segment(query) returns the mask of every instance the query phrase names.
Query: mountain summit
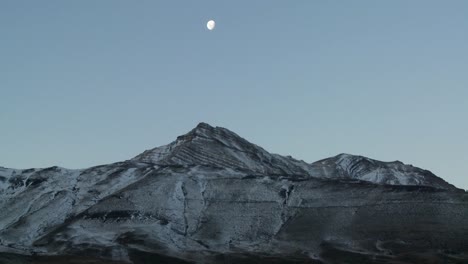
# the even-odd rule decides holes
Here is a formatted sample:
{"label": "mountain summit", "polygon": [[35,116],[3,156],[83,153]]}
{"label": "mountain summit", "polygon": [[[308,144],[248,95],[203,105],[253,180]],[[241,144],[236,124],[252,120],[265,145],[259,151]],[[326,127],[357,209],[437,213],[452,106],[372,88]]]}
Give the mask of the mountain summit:
{"label": "mountain summit", "polygon": [[130,160],[79,170],[70,170],[58,167],[18,170],[0,167],[0,262],[15,259],[20,263],[31,263],[36,260],[45,263],[72,263],[91,263],[146,263],[150,262],[183,263],[342,263],[342,260],[371,263],[376,259],[381,263],[424,263],[426,258],[441,263],[455,263],[459,259],[466,259],[468,245],[466,223],[468,216],[468,195],[428,171],[398,162],[383,162],[360,156],[344,154],[310,163],[271,153],[226,129],[201,123],[196,127],[167,145],[148,150]]}
{"label": "mountain summit", "polygon": [[446,182],[429,171],[398,162],[383,162],[364,157],[347,154],[342,154],[310,164],[293,158],[270,153],[258,146],[246,140],[228,129],[220,127],[213,127],[206,123],[200,123],[196,127],[186,134],[178,137],[176,141],[164,146],[148,150],[134,158],[133,161],[137,161],[162,165],[169,165],[192,166],[198,165],[241,170],[263,174],[289,176],[295,176],[303,178],[311,177],[329,179],[352,179],[366,181],[378,184],[429,186],[444,189],[457,189],[452,185]]}
{"label": "mountain summit", "polygon": [[277,175],[281,174],[286,175],[309,175],[309,165],[304,162],[274,154],[270,154],[262,148],[254,144],[249,142],[228,129],[217,127],[213,127],[205,123],[201,123],[188,133],[177,138],[177,140],[167,145],[148,150],[133,159],[134,161],[138,161],[163,165],[173,165],[192,166],[197,165],[236,169],[249,171],[253,173],[263,173]]}

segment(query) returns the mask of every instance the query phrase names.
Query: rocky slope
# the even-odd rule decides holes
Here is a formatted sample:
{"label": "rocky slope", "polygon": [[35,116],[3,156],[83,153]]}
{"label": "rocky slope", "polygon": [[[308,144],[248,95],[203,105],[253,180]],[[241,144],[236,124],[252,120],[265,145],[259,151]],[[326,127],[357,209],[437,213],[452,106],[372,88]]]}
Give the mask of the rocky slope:
{"label": "rocky slope", "polygon": [[[149,150],[127,161],[80,170],[69,170],[57,167],[23,170],[0,168],[0,252],[5,252],[0,258],[20,259],[24,263],[35,260],[53,262],[56,257],[84,255],[113,261],[144,263],[153,260],[169,263],[187,263],[341,263],[340,258],[366,263],[409,263],[429,261],[444,261],[448,263],[463,263],[468,257],[468,195],[430,172],[399,162],[382,162],[358,156],[343,154],[310,164],[287,157],[269,153],[228,130],[201,123],[191,131],[168,145]],[[22,257],[32,254],[36,257]]]}
{"label": "rocky slope", "polygon": [[457,188],[438,177],[428,170],[424,170],[413,166],[404,164],[400,161],[388,162],[384,162],[371,159],[365,157],[346,154],[342,154],[316,162],[310,165],[315,169],[315,175],[324,178],[334,178],[353,179],[371,182],[378,184],[401,185],[429,186],[442,189],[456,190]]}

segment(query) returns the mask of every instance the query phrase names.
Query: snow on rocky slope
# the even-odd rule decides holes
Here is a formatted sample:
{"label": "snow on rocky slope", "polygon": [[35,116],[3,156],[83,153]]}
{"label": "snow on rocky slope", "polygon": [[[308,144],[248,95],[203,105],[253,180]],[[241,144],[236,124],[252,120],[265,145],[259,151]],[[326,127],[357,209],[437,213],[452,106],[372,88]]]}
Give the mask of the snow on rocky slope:
{"label": "snow on rocky slope", "polygon": [[166,165],[179,165],[183,166],[198,165],[206,165],[215,167],[245,170],[256,173],[269,174],[304,175],[309,175],[310,166],[305,162],[282,156],[275,154],[270,154],[262,148],[245,140],[233,132],[223,128],[217,127],[213,127],[205,123],[200,123],[198,126],[188,133],[177,138],[177,140],[168,145],[152,149],[144,152],[133,159],[135,161],[145,162]]}
{"label": "snow on rocky slope", "polygon": [[148,150],[132,159],[136,161],[165,165],[179,165],[183,166],[198,165],[206,165],[216,167],[238,169],[262,174],[275,175],[295,175],[302,177],[353,179],[371,182],[378,184],[430,186],[445,189],[456,189],[455,187],[428,171],[398,162],[383,162],[355,155],[343,154],[310,164],[293,158],[269,153],[262,148],[251,143],[225,128],[213,127],[205,123],[201,123],[186,135],[178,137],[176,141],[164,146]]}
{"label": "snow on rocky slope", "polygon": [[340,155],[315,162],[310,165],[314,168],[315,174],[323,178],[336,178],[355,179],[379,184],[400,185],[430,186],[443,189],[456,189],[456,187],[446,182],[429,171],[418,168],[411,165],[406,165],[399,161],[389,162],[384,162],[360,156],[345,154]]}
{"label": "snow on rocky slope", "polygon": [[142,264],[140,257],[148,253],[155,259],[176,258],[180,261],[192,261],[200,263],[223,263],[228,258],[239,263],[249,260],[257,263],[267,257],[266,263],[277,261],[283,263],[296,259],[313,263],[327,263],[330,252],[363,252],[392,261],[406,250],[417,252],[443,252],[447,250],[458,256],[468,251],[468,199],[467,194],[427,171],[398,162],[381,162],[363,157],[343,154],[310,164],[287,157],[269,153],[226,129],[203,123],[168,145],[149,150],[127,161],[80,170],[69,170],[57,167],[42,169],[15,170],[0,167],[0,252],[47,255],[70,255],[85,254],[96,257]]}

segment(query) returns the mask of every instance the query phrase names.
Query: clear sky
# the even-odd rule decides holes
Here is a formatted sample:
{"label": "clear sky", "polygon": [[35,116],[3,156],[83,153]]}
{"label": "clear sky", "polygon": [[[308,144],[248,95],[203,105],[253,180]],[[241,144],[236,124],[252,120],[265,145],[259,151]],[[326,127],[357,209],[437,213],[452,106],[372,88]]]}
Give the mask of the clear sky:
{"label": "clear sky", "polygon": [[[201,122],[228,128],[271,152],[292,156],[310,162],[341,153],[358,154],[385,161],[397,160],[430,170],[457,186],[468,189],[468,1],[393,0],[387,1],[238,0],[234,1],[150,1],[106,0],[55,1],[3,0],[0,5],[0,166],[17,168],[44,167],[55,165],[71,168],[80,168],[128,159],[147,149],[169,143]],[[205,24],[210,19],[216,19],[216,30],[208,31]]]}

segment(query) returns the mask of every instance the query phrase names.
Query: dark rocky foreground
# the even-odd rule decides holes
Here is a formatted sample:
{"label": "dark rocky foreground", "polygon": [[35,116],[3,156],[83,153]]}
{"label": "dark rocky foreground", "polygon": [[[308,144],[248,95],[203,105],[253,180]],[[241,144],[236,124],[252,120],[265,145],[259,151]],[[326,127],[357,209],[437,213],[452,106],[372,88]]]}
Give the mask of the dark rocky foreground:
{"label": "dark rocky foreground", "polygon": [[[281,256],[241,255],[219,255],[213,256],[213,259],[219,263],[234,264],[242,263],[247,264],[325,264],[373,264],[377,263],[382,264],[453,264],[464,264],[468,263],[468,256],[458,255],[448,252],[422,252],[412,253],[410,249],[402,250],[399,254],[391,255],[378,255],[347,251],[325,244],[323,247],[323,251],[320,256],[321,260],[314,260],[307,256],[301,256],[301,252],[290,256]],[[4,253],[0,253],[0,264],[127,264],[128,262],[76,255],[58,256],[32,256]],[[131,262],[135,264],[189,264],[193,262],[157,254],[137,251],[131,253]]]}
{"label": "dark rocky foreground", "polygon": [[343,154],[310,164],[287,157],[269,153],[228,130],[200,124],[197,128],[168,145],[146,151],[132,160],[80,170],[69,170],[57,167],[42,169],[17,170],[0,168],[0,253],[0,263],[264,263],[396,263],[468,263],[468,194],[428,171],[398,162],[382,162],[359,156]]}

